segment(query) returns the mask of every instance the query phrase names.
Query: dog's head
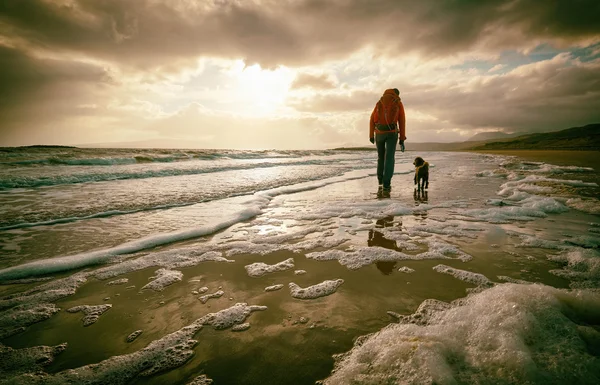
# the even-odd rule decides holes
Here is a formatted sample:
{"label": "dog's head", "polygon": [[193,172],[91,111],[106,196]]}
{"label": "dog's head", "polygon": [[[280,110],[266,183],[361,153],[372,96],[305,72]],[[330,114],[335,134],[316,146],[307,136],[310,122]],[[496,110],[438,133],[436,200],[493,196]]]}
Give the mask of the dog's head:
{"label": "dog's head", "polygon": [[424,159],[420,157],[416,157],[413,163],[416,167],[420,167],[421,166],[425,163]]}

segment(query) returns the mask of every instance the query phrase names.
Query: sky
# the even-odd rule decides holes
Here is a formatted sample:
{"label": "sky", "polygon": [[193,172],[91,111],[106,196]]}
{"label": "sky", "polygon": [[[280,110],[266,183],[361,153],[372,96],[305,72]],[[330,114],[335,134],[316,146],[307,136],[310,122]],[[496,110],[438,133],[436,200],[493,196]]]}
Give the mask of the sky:
{"label": "sky", "polygon": [[0,147],[41,144],[192,148],[268,149],[322,149],[349,146],[368,146],[369,114],[386,88],[398,88],[406,111],[406,142],[461,142],[480,132],[499,131],[507,133],[549,132],[600,121],[600,0],[408,0],[34,0],[5,0],[0,2]]}

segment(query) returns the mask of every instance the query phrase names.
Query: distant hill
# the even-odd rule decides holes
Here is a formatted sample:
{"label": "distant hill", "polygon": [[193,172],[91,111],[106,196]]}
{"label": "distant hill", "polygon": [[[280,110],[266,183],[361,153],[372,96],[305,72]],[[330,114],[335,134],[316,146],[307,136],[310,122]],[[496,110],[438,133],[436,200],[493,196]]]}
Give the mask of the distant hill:
{"label": "distant hill", "polygon": [[485,141],[501,139],[506,139],[524,135],[523,133],[513,133],[509,134],[499,131],[495,131],[491,132],[485,132],[479,133],[467,139],[467,142],[478,141]]}
{"label": "distant hill", "polygon": [[521,149],[526,150],[600,150],[600,123],[586,125],[582,127],[576,127],[554,132],[524,135],[509,139],[502,140],[488,141],[482,145],[473,146],[472,150],[517,150]]}
{"label": "distant hill", "polygon": [[[576,127],[553,132],[522,135],[515,137],[509,137],[502,139],[475,140],[480,134],[473,136],[467,141],[462,142],[440,143],[433,142],[427,143],[413,143],[407,140],[406,145],[406,151],[460,151],[477,150],[481,151],[490,150],[587,150],[600,151],[600,123],[586,125],[582,127]],[[358,151],[375,150],[375,146],[370,147],[338,148],[333,150],[354,150]]]}

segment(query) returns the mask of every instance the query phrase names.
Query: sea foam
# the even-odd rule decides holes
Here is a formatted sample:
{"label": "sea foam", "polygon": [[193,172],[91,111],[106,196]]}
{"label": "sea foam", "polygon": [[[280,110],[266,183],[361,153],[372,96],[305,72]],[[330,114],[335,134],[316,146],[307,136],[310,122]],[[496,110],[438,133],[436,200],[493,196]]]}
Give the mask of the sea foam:
{"label": "sea foam", "polygon": [[37,303],[27,303],[13,307],[0,313],[0,339],[25,331],[26,327],[32,324],[45,320],[49,318],[60,310],[55,304],[47,303]]}
{"label": "sea foam", "polygon": [[160,269],[155,272],[156,275],[150,278],[152,281],[147,284],[140,289],[141,292],[146,289],[150,289],[156,291],[163,291],[165,287],[182,280],[183,274],[182,272],[175,270],[164,269]]}
{"label": "sea foam", "polygon": [[412,323],[407,319],[398,324],[392,324],[373,334],[359,338],[352,350],[336,357],[336,364],[332,375],[321,383],[328,385],[358,383],[364,384],[405,383],[419,384],[426,383],[450,384],[461,383],[478,384],[489,383],[516,384],[595,384],[600,382],[600,358],[594,354],[596,341],[600,340],[600,333],[590,325],[600,319],[600,294],[587,291],[571,292],[537,284],[531,285],[501,284],[448,306],[432,310],[426,320]]}
{"label": "sea foam", "polygon": [[265,274],[270,273],[283,271],[295,268],[294,261],[293,257],[273,265],[268,265],[264,263],[260,262],[255,263],[245,266],[246,271],[250,277],[259,277]]}
{"label": "sea foam", "polygon": [[330,295],[336,292],[337,288],[343,284],[344,280],[342,279],[338,279],[334,280],[327,280],[318,284],[303,288],[292,282],[288,284],[291,296],[298,299],[313,299],[321,297]]}
{"label": "sea foam", "polygon": [[409,254],[376,246],[351,248],[346,251],[334,249],[318,252],[307,253],[306,257],[312,259],[323,261],[332,260],[336,260],[342,265],[352,270],[360,268],[376,262],[411,260],[442,259],[458,259],[464,261],[469,261],[472,257],[453,246],[442,241],[428,240],[421,240],[418,242],[428,245],[429,249],[424,252],[416,254]]}
{"label": "sea foam", "polygon": [[244,303],[237,303],[231,307],[215,313],[207,314],[181,329],[152,342],[144,348],[133,353],[111,357],[101,362],[59,372],[52,374],[47,374],[40,370],[39,366],[49,363],[55,355],[66,348],[66,344],[50,347],[43,346],[23,349],[14,349],[0,345],[0,368],[7,367],[2,384],[64,384],[68,383],[87,384],[125,384],[139,376],[150,376],[182,365],[194,356],[193,348],[198,342],[191,338],[206,325],[218,330],[229,328],[237,324],[242,324],[252,312],[266,310],[267,306],[248,305]]}

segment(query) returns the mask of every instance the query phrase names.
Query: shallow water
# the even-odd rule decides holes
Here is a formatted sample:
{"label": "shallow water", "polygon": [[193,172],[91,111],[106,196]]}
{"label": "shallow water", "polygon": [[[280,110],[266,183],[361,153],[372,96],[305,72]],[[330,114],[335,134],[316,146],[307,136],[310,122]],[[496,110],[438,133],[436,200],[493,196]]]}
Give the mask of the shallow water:
{"label": "shallow water", "polygon": [[[581,371],[592,384],[598,378],[600,340],[593,331],[600,331],[600,298],[595,294],[600,284],[599,172],[581,163],[572,168],[565,159],[559,166],[504,156],[467,153],[419,153],[431,164],[430,187],[424,194],[413,190],[411,153],[398,154],[391,198],[376,197],[375,153],[308,154],[287,152],[270,158],[290,164],[266,167],[260,157],[253,176],[239,170],[112,181],[7,189],[1,193],[4,202],[30,200],[31,214],[14,214],[0,233],[3,281],[54,276],[50,281],[6,284],[0,287],[2,345],[15,349],[67,343],[67,347],[42,369],[48,375],[24,376],[36,368],[21,365],[6,347],[0,353],[14,365],[0,366],[3,382],[62,383],[74,378],[106,383],[185,384],[204,373],[218,384],[346,383],[350,377],[371,384],[409,379],[415,383],[550,383],[531,368],[552,366],[545,347],[530,346],[522,360],[480,363],[471,356],[488,338],[521,351],[510,330],[500,330],[492,321],[494,316],[516,317],[514,334],[534,320],[543,331],[545,318],[557,308],[555,296],[564,296],[578,334],[563,348],[575,361],[587,363]],[[268,307],[231,322],[251,324],[247,331],[215,330],[207,324],[189,335],[184,331],[208,314],[228,309],[238,302]],[[448,302],[468,296],[471,303],[456,303],[448,310],[432,310],[436,320],[413,329],[392,330],[386,325],[412,325],[398,316],[413,314],[427,298]],[[52,303],[62,309],[35,323],[25,316],[12,317],[15,307],[38,303]],[[303,288],[340,278],[344,282],[334,290],[320,289],[320,298],[293,299],[288,286],[292,282]],[[84,328],[81,314],[64,311],[76,305],[113,305],[93,324]],[[251,277],[245,267],[258,262],[273,266],[293,257],[294,267]],[[454,325],[453,311],[470,314],[464,330],[475,330],[466,341]],[[167,281],[155,281],[162,291],[141,290],[164,267]],[[47,207],[40,218],[53,224],[33,223],[39,207]],[[198,298],[221,290],[225,294],[202,303]],[[364,346],[354,346],[355,338],[372,333]],[[587,317],[573,297],[586,297]],[[380,336],[397,343],[376,349]],[[154,366],[160,372],[144,378],[140,373]],[[144,330],[132,343],[125,340],[134,330]],[[196,198],[186,195],[189,184],[199,191]],[[334,355],[349,352],[340,359],[333,375]],[[123,205],[136,212],[110,213]],[[441,340],[438,323],[449,325]],[[53,203],[42,203],[52,188]],[[107,283],[125,277],[129,282],[113,285]],[[278,284],[284,288],[267,292],[264,288]],[[547,342],[557,344],[558,340],[547,333]],[[476,308],[488,303],[486,315]],[[200,169],[187,163],[179,169]],[[374,362],[367,371],[360,362]],[[462,365],[447,364],[460,357]],[[74,203],[90,201],[81,209]],[[91,192],[85,199],[76,192]],[[191,349],[189,338],[199,341]],[[410,352],[422,352],[422,359]],[[484,379],[472,373],[486,373]]]}

